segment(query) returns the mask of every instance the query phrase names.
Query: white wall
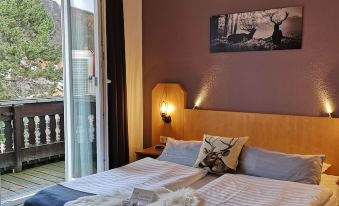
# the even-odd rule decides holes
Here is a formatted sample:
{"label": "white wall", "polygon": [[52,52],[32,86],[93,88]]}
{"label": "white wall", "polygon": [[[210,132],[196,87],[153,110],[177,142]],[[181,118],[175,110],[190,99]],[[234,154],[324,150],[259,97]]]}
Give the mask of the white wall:
{"label": "white wall", "polygon": [[143,100],[142,69],[142,0],[124,0],[124,10],[125,32],[126,61],[127,89],[127,100],[128,119],[129,141],[130,159],[131,161],[135,160],[135,151],[143,149]]}

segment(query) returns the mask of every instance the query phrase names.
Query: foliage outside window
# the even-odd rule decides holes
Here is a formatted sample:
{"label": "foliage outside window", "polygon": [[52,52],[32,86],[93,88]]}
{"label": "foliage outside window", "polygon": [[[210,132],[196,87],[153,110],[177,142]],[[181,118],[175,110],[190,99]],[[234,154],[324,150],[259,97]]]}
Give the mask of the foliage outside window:
{"label": "foliage outside window", "polygon": [[57,96],[63,96],[63,86],[62,49],[60,37],[58,39],[56,33],[60,25],[57,25],[54,17],[50,15],[51,11],[47,10],[46,3],[53,4],[56,6],[61,6],[50,0],[0,0],[0,100],[24,98],[33,98]]}

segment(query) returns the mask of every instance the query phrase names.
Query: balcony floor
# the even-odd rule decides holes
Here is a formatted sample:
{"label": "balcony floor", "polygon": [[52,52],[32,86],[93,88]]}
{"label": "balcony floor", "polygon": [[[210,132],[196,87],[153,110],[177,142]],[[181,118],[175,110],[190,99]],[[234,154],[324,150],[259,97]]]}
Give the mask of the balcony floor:
{"label": "balcony floor", "polygon": [[24,170],[18,173],[13,173],[1,175],[1,202],[5,202],[9,200],[13,200],[24,197],[28,195],[32,194],[48,186],[54,185],[58,183],[64,182],[65,178],[65,170],[64,166],[65,162],[61,160],[60,162],[52,163],[32,168]]}

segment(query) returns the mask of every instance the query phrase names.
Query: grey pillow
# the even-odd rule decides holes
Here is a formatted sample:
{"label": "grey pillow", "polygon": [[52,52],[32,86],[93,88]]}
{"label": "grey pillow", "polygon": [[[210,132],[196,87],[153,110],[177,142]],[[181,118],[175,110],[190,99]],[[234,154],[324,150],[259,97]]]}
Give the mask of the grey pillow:
{"label": "grey pillow", "polygon": [[190,141],[176,140],[171,138],[167,138],[167,141],[166,146],[164,150],[160,156],[157,159],[161,161],[166,161],[192,167],[196,161],[199,153],[202,142],[200,141]]}
{"label": "grey pillow", "polygon": [[239,173],[249,175],[281,180],[303,183],[310,184],[319,184],[321,177],[322,165],[326,155],[307,155],[289,154],[277,152],[270,151],[254,147],[245,146],[242,151],[240,156],[239,163]]}

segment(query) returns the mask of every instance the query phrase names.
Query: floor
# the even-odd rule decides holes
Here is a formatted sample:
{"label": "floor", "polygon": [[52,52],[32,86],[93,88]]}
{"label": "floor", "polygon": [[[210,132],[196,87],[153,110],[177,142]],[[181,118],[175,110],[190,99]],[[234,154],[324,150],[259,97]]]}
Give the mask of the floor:
{"label": "floor", "polygon": [[21,198],[36,192],[46,187],[59,183],[64,182],[65,178],[65,170],[64,166],[65,162],[61,160],[60,162],[52,163],[24,170],[22,172],[9,174],[1,175],[1,202],[3,203],[10,200]]}

